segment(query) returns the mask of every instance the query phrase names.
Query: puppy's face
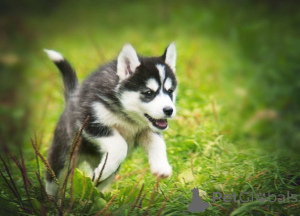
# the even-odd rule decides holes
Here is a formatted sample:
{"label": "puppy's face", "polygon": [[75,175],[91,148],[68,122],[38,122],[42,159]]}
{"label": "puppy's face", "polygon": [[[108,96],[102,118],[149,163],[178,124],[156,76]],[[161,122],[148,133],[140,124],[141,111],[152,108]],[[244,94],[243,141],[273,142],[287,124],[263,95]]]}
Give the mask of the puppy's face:
{"label": "puppy's face", "polygon": [[[125,72],[125,79],[120,79],[120,89],[119,87],[120,98],[124,111],[131,119],[144,126],[148,126],[155,131],[160,131],[168,128],[167,118],[171,118],[175,116],[176,112],[175,103],[177,84],[175,73],[175,64],[176,56],[175,45],[171,44],[166,50],[163,56],[151,58],[138,58],[136,54],[137,63],[133,70],[129,61],[128,60]],[[120,55],[124,52],[124,48],[129,45],[125,45]],[[118,70],[119,68],[119,59],[118,60]]]}

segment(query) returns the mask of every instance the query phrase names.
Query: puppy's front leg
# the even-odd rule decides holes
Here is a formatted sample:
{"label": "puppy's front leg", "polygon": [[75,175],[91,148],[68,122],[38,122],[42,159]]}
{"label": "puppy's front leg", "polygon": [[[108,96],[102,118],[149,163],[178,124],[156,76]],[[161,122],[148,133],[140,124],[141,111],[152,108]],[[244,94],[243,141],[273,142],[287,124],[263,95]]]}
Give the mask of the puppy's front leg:
{"label": "puppy's front leg", "polygon": [[[98,182],[100,182],[106,179],[117,171],[120,165],[126,157],[128,148],[127,144],[123,137],[121,136],[117,130],[113,130],[113,134],[111,136],[107,137],[94,138],[94,139],[100,146],[101,152],[103,156],[100,163],[96,169],[94,171],[94,180],[97,181],[99,177],[101,170],[103,169],[103,171],[101,177]],[[105,164],[106,155],[107,153],[107,159],[106,164]],[[104,170],[103,167],[105,163]]]}
{"label": "puppy's front leg", "polygon": [[151,170],[152,173],[157,176],[165,178],[170,177],[172,173],[172,168],[169,163],[167,158],[166,145],[162,135],[154,132],[149,132],[141,136],[140,145],[144,148],[148,155],[148,159]]}

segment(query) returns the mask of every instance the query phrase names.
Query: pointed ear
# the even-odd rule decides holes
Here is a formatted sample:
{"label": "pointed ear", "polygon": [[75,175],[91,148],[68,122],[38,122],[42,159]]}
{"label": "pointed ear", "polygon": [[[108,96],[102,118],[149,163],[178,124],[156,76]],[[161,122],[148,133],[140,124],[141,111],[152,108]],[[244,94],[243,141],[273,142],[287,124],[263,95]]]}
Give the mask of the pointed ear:
{"label": "pointed ear", "polygon": [[122,49],[118,57],[117,64],[117,75],[119,76],[120,80],[123,80],[127,78],[134,73],[136,68],[140,65],[140,60],[139,62],[138,56],[134,48],[129,44],[125,44]]}
{"label": "pointed ear", "polygon": [[168,64],[175,74],[176,64],[176,55],[177,57],[176,51],[176,47],[174,42],[170,44],[166,49],[162,57],[166,64]]}

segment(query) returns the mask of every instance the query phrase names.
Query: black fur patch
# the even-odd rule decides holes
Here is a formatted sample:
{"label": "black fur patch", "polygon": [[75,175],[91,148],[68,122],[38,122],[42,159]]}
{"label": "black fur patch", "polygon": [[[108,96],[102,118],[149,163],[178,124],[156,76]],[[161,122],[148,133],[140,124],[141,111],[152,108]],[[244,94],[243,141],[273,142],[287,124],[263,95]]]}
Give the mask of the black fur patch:
{"label": "black fur patch", "polygon": [[[99,145],[97,145],[91,142],[83,136],[82,138],[82,142],[80,146],[80,150],[79,148],[80,153],[85,154],[90,156],[94,156],[96,157],[101,155],[100,150],[100,149]],[[99,157],[99,162],[101,159],[101,157]]]}
{"label": "black fur patch", "polygon": [[64,85],[65,99],[68,100],[68,98],[71,92],[73,92],[76,88],[78,84],[78,82],[75,70],[73,69],[67,60],[65,60],[61,61],[55,62],[56,65],[59,69],[61,73],[63,79]]}
{"label": "black fur patch", "polygon": [[[130,77],[121,85],[120,89],[121,93],[123,91],[128,91],[143,92],[147,89],[146,85],[148,80],[152,78],[156,80],[159,85],[159,89],[153,97],[148,97],[148,98],[142,95],[141,95],[140,99],[144,102],[149,102],[153,99],[154,99],[156,95],[164,84],[167,78],[170,78],[172,82],[172,89],[175,89],[177,85],[177,81],[175,75],[168,65],[164,64],[163,57],[159,57],[145,58],[140,57],[140,62],[141,62],[140,66],[137,67],[135,73]],[[160,75],[158,70],[157,67],[158,64],[163,65],[165,70],[165,77],[163,81],[163,83],[161,83]]]}
{"label": "black fur patch", "polygon": [[84,129],[84,130],[89,136],[96,137],[104,137],[111,136],[112,134],[112,132],[110,128],[105,126],[104,125],[100,123],[96,123],[96,119],[93,114],[92,114],[89,119],[89,120],[86,125]]}

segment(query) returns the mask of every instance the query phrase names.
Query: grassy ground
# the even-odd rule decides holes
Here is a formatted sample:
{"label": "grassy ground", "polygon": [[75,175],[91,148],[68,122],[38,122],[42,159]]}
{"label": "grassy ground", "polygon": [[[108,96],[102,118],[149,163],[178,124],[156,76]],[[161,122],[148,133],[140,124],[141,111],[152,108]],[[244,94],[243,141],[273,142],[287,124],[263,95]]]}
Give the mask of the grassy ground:
{"label": "grassy ground", "polygon": [[[158,188],[156,179],[147,169],[147,158],[140,148],[124,162],[110,191],[104,194],[95,193],[92,197],[93,201],[84,208],[86,196],[81,196],[81,185],[89,185],[79,172],[75,172],[75,204],[68,214],[94,214],[107,205],[106,214],[121,215],[181,215],[191,201],[192,196],[191,189],[198,187],[203,201],[211,204],[204,213],[196,213],[193,215],[300,215],[300,203],[278,199],[274,202],[226,202],[222,200],[213,201],[213,193],[229,194],[247,192],[271,194],[294,194],[300,200],[299,123],[300,119],[298,98],[299,90],[300,51],[299,30],[300,18],[297,7],[291,3],[248,1],[227,2],[223,1],[188,2],[170,1],[146,3],[137,0],[126,4],[122,2],[106,3],[89,2],[84,4],[65,2],[52,7],[37,7],[24,15],[14,16],[7,14],[0,19],[8,33],[0,35],[4,42],[1,46],[6,53],[1,56],[2,78],[6,81],[0,90],[6,93],[11,92],[11,97],[1,95],[1,115],[7,124],[1,125],[5,143],[15,155],[19,155],[15,143],[21,143],[29,180],[33,186],[25,180],[29,186],[28,197],[20,172],[11,158],[8,167],[23,200],[23,205],[13,194],[3,179],[10,180],[6,169],[1,165],[3,176],[0,181],[0,214],[6,215],[21,212],[29,214],[55,215],[59,213],[39,191],[41,186],[35,173],[37,167],[35,155],[30,140],[36,132],[41,154],[46,156],[56,122],[64,106],[61,81],[58,71],[41,50],[45,47],[62,52],[76,70],[81,81],[99,65],[117,56],[123,44],[129,41],[142,55],[160,55],[171,41],[175,41],[178,53],[177,72],[179,87],[177,106],[179,115],[170,123],[170,129],[164,134],[168,147],[168,156],[174,172],[171,178],[160,180]],[[43,182],[45,169],[40,160],[39,168]],[[2,151],[4,160],[8,161],[7,151]],[[67,212],[68,204],[62,211]],[[24,178],[24,165],[22,169]]]}

